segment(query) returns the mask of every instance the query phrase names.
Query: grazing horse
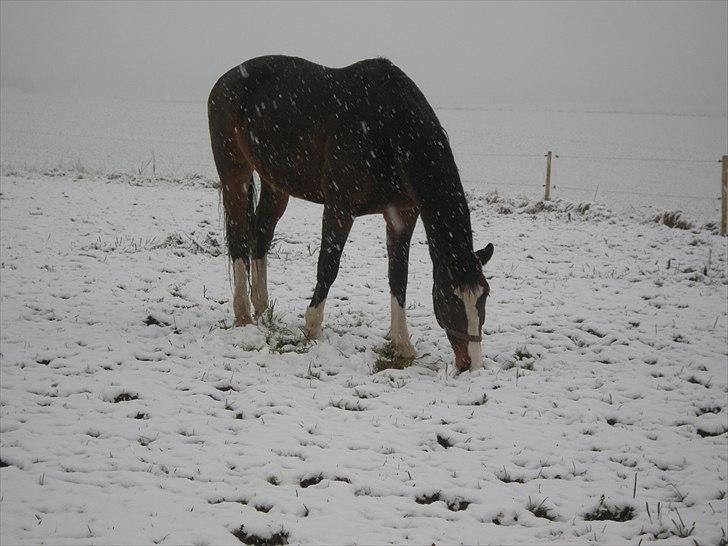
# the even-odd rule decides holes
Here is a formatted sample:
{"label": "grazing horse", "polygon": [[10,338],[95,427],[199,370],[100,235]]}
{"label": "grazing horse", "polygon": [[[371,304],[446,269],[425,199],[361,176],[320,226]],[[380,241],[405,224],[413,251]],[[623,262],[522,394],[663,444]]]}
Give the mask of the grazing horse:
{"label": "grazing horse", "polygon": [[[251,324],[250,299],[257,315],[268,307],[266,254],[290,196],[323,204],[322,234],[315,291],[305,314],[305,332],[311,340],[321,337],[326,297],[338,271],[342,252],[355,217],[367,214],[383,214],[386,225],[391,310],[390,337],[394,350],[403,357],[416,357],[404,318],[410,242],[418,216],[422,217],[433,267],[433,301],[437,322],[443,327],[455,353],[455,364],[460,371],[482,367],[481,334],[489,288],[481,269],[494,253],[492,243],[474,253],[470,214],[447,135],[420,89],[398,68],[384,58],[364,60],[337,70],[289,56],[266,56],[248,60],[224,74],[213,87],[207,104],[213,156],[220,179],[228,248],[233,267],[235,325]],[[258,204],[254,205],[253,171],[259,174],[261,188]]]}

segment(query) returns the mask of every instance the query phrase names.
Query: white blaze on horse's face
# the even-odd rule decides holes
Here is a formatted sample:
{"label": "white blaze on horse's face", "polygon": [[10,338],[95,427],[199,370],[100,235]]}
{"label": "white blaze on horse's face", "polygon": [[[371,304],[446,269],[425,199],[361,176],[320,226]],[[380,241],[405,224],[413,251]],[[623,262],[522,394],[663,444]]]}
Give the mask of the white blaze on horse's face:
{"label": "white blaze on horse's face", "polygon": [[[463,303],[466,315],[467,323],[467,334],[473,336],[479,337],[482,324],[480,320],[480,316],[477,305],[479,300],[486,290],[483,286],[478,285],[473,288],[463,288],[455,290],[455,294]],[[481,342],[477,341],[468,341],[467,351],[470,358],[470,369],[475,370],[483,367],[482,350]]]}

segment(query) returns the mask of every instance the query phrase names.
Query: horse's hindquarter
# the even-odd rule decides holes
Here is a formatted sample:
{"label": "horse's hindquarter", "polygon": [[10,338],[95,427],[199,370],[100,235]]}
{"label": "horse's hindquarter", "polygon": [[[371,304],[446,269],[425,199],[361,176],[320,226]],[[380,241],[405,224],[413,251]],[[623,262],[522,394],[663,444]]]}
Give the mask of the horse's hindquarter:
{"label": "horse's hindquarter", "polygon": [[292,196],[320,203],[333,201],[350,206],[356,215],[380,212],[392,205],[405,208],[415,205],[403,180],[392,144],[392,128],[385,123],[380,97],[352,76],[350,68],[330,69],[304,62],[278,66],[247,95],[243,105],[245,126],[241,136],[254,167],[264,181]]}

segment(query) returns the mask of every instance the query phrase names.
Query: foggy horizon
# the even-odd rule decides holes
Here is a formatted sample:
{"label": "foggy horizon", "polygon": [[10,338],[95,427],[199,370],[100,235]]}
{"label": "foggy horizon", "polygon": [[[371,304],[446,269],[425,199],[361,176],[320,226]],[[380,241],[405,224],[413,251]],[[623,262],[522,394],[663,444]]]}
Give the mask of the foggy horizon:
{"label": "foggy horizon", "polygon": [[203,101],[219,75],[243,61],[264,54],[290,54],[333,67],[345,66],[362,59],[384,55],[398,65],[418,84],[432,104],[441,108],[465,107],[478,108],[508,104],[538,104],[543,105],[598,104],[613,108],[660,110],[669,109],[688,113],[725,112],[728,99],[728,6],[725,2],[648,3],[336,3],[93,3],[1,2],[0,7],[0,84],[23,92],[152,100]]}

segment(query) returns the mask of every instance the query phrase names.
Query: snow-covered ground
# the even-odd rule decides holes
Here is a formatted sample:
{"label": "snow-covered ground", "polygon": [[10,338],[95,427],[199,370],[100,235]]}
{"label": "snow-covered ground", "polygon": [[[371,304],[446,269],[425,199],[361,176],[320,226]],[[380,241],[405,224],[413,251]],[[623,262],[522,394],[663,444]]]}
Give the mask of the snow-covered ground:
{"label": "snow-covered ground", "polygon": [[[83,123],[129,139],[125,152],[95,138],[51,136],[41,155],[26,160],[11,105],[3,100],[0,206],[0,543],[99,544],[454,543],[616,543],[725,544],[728,482],[728,254],[726,244],[698,214],[687,214],[695,229],[673,229],[652,221],[657,209],[560,201],[549,204],[483,185],[468,184],[476,244],[495,243],[496,252],[486,271],[491,287],[484,338],[485,370],[452,376],[450,348],[431,311],[431,267],[421,225],[413,237],[408,298],[409,327],[420,357],[409,369],[376,371],[389,320],[384,224],[380,217],[358,218],[344,252],[340,276],[330,292],[322,341],[308,345],[299,330],[314,285],[321,207],[294,200],[279,226],[269,260],[269,285],[275,308],[258,325],[232,329],[229,271],[222,247],[219,198],[210,174],[183,176],[187,168],[157,167],[166,177],[113,173],[126,170],[177,106],[164,105],[148,118],[130,113],[128,127],[105,125],[101,101],[82,118],[62,122],[63,108],[49,118],[49,132],[83,134]],[[183,149],[181,129],[167,148],[191,164],[204,141]],[[456,150],[469,140],[454,121],[448,128]],[[42,173],[77,153],[77,169]],[[190,143],[203,138],[205,128],[191,127]],[[485,131],[476,115],[468,131]],[[109,117],[119,107],[119,101],[106,101]],[[675,117],[690,126],[705,118]],[[156,149],[158,163],[168,155]]]}

